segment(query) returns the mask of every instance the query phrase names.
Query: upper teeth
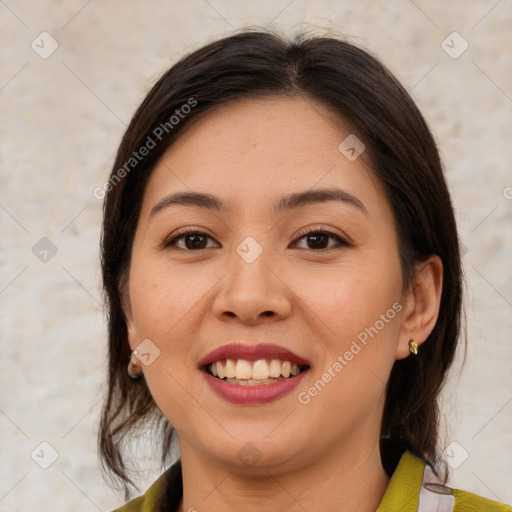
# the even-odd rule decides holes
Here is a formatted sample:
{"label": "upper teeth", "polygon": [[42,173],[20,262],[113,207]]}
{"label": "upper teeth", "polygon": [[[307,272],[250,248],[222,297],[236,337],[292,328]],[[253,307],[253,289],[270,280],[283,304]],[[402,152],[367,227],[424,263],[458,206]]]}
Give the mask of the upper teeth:
{"label": "upper teeth", "polygon": [[298,364],[276,359],[269,360],[263,359],[259,359],[255,361],[250,361],[242,359],[226,359],[214,362],[210,366],[212,374],[221,379],[225,378],[232,379],[246,380],[250,379],[263,380],[270,377],[275,378],[282,377],[287,378],[291,375],[295,376],[301,371]]}

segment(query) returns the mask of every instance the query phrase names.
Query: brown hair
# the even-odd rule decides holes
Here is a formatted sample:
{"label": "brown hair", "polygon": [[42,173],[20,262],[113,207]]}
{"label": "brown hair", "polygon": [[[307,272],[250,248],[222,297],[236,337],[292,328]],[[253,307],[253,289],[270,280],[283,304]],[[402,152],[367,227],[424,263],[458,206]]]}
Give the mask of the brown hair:
{"label": "brown hair", "polygon": [[[126,373],[130,350],[122,301],[122,285],[130,264],[131,249],[146,182],[157,161],[164,152],[191,123],[224,103],[237,98],[267,95],[299,95],[326,105],[350,125],[366,145],[371,170],[382,184],[394,214],[399,240],[400,258],[405,287],[414,281],[414,264],[433,254],[440,255],[444,268],[441,303],[437,323],[417,356],[395,361],[388,384],[381,433],[382,439],[397,440],[400,452],[407,449],[433,466],[441,461],[438,445],[439,413],[437,399],[457,346],[462,318],[462,274],[455,218],[436,143],[423,117],[407,92],[390,72],[368,52],[337,38],[299,35],[290,40],[265,30],[246,30],[213,42],[184,57],[160,78],[138,108],[121,141],[106,190],[101,246],[103,282],[108,316],[109,357],[108,370],[108,393],[102,412],[99,435],[99,449],[103,466],[114,480],[123,484],[126,496],[133,483],[122,453],[134,428],[150,424],[157,429],[164,464],[171,444],[172,427],[158,409],[143,378],[133,382]],[[392,471],[397,455],[391,463],[383,440],[382,456],[387,472]],[[142,157],[137,152],[152,139],[155,146]]]}

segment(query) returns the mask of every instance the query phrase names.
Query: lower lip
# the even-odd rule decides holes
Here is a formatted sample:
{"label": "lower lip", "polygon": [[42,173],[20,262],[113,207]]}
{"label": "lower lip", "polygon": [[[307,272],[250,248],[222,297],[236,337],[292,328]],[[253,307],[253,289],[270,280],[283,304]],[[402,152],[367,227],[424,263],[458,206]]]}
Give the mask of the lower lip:
{"label": "lower lip", "polygon": [[309,370],[309,369],[302,372],[295,377],[282,380],[272,384],[248,386],[234,385],[214,377],[205,371],[202,371],[208,383],[217,394],[222,398],[232,403],[240,405],[248,405],[269,403],[277,400],[295,389]]}

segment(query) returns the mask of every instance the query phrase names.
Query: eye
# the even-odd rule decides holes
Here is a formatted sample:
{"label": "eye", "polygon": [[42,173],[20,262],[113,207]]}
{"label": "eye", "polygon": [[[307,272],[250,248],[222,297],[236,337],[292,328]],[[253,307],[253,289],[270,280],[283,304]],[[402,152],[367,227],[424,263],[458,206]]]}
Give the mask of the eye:
{"label": "eye", "polygon": [[[209,235],[194,228],[185,228],[172,238],[163,243],[164,248],[175,246],[181,249],[190,251],[197,250],[206,249],[207,239],[213,240]],[[307,239],[306,243],[313,245],[304,249],[321,250],[331,249],[333,246],[324,246],[329,239],[333,239],[338,243],[334,246],[351,247],[350,243],[341,237],[327,230],[311,230],[302,234],[297,240]],[[177,244],[183,241],[184,247]]]}
{"label": "eye", "polygon": [[163,246],[166,248],[173,246],[177,246],[177,242],[181,242],[183,239],[185,247],[178,246],[178,248],[186,250],[195,250],[206,249],[205,242],[208,238],[212,239],[209,235],[194,228],[185,228],[179,232],[176,236],[164,242]]}
{"label": "eye", "polygon": [[324,250],[333,248],[333,246],[327,247],[325,245],[329,239],[333,239],[337,242],[337,246],[349,247],[353,246],[349,242],[337,235],[327,230],[311,230],[299,236],[298,240],[306,239],[306,243],[313,246],[305,247],[307,249]]}

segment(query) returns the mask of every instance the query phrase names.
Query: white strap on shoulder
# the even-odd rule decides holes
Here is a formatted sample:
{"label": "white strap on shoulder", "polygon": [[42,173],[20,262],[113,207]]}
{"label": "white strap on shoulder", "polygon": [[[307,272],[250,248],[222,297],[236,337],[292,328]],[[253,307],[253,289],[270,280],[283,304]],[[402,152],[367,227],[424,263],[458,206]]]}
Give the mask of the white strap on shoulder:
{"label": "white strap on shoulder", "polygon": [[430,467],[426,464],[423,475],[423,479],[419,496],[418,512],[453,512],[455,501],[455,499],[450,488],[442,484],[440,480],[436,476]]}

